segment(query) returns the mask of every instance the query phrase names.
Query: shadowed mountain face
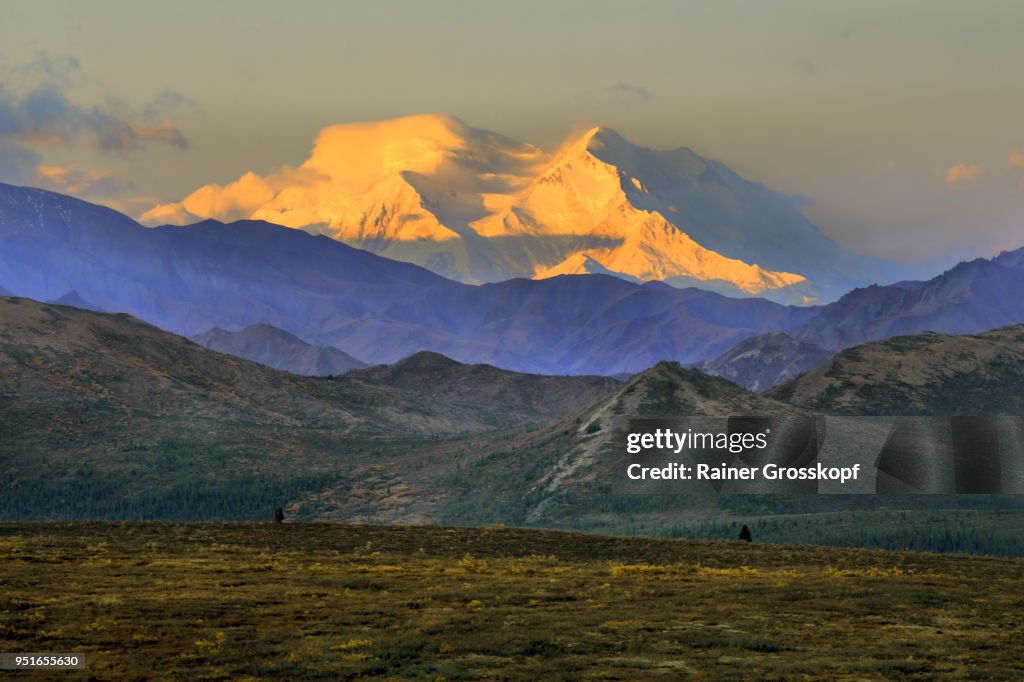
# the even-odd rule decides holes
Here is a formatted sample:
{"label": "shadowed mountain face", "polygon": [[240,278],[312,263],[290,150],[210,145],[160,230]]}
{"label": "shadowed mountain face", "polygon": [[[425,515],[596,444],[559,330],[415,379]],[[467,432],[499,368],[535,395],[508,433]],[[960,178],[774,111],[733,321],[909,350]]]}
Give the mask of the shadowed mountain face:
{"label": "shadowed mountain face", "polygon": [[[630,417],[654,418],[659,417],[747,415],[782,415],[797,412],[793,407],[747,391],[726,380],[671,362],[662,362],[632,377],[618,391],[594,404],[575,419],[562,420],[516,443],[516,449],[534,453],[528,465],[529,477],[521,483],[526,487],[524,518],[527,523],[560,525],[566,522],[601,525],[608,522],[609,501],[612,473],[609,469],[614,441],[613,434],[622,419]],[[656,501],[663,507],[689,512],[695,509],[716,509],[715,497],[681,496]],[[647,504],[640,496],[624,496],[623,512],[631,514]],[[479,499],[506,494],[496,486],[468,492]],[[512,480],[525,475],[521,470],[507,473]]]}
{"label": "shadowed mountain face", "polygon": [[705,373],[725,378],[750,391],[765,391],[823,363],[834,354],[814,345],[796,341],[784,333],[774,332],[745,339],[716,358],[696,364],[695,368]]}
{"label": "shadowed mountain face", "polygon": [[766,396],[808,409],[834,414],[860,415],[885,414],[923,415],[1024,415],[1024,325],[1016,325],[973,336],[951,336],[933,333],[898,337],[848,348],[823,365],[768,392]]}
{"label": "shadowed mountain face", "polygon": [[193,341],[207,348],[257,362],[266,366],[304,376],[328,376],[339,375],[366,365],[342,351],[329,347],[315,346],[306,343],[297,337],[270,325],[257,323],[235,333],[215,328],[192,338]]}
{"label": "shadowed mountain face", "polygon": [[211,221],[191,226],[147,229],[114,211],[46,191],[0,185],[0,287],[37,300],[50,300],[70,293],[100,309],[126,312],[178,334],[193,336],[213,328],[240,329],[259,323],[271,325],[316,345],[334,347],[368,363],[391,363],[425,349],[468,363],[486,363],[512,370],[550,374],[633,374],[664,360],[691,363],[717,357],[741,341],[768,332],[783,332],[797,340],[832,350],[891,335],[923,332],[972,333],[1024,321],[1024,272],[1024,249],[962,264],[931,280],[856,290],[828,307],[787,307],[759,299],[733,299],[697,289],[678,289],[656,282],[641,285],[605,275],[560,276],[538,281],[519,279],[474,287],[447,280],[419,267],[382,258],[327,238],[252,220],[227,225]]}
{"label": "shadowed mountain face", "polygon": [[419,267],[382,258],[324,237],[250,220],[227,225],[211,221],[187,227],[144,228],[117,212],[46,191],[0,185],[0,285],[21,296],[47,301],[75,290],[80,297],[106,310],[125,312],[175,333],[193,337],[212,328],[239,329],[258,323],[270,324],[313,344],[334,347],[369,363],[391,363],[420,350],[432,350],[466,363],[487,363],[513,370],[557,374],[606,374],[637,372],[665,359],[688,363],[717,355],[744,338],[768,331],[793,329],[813,317],[818,309],[788,307],[757,299],[733,299],[694,289],[677,289],[658,283],[640,285],[604,275],[566,276],[539,281],[515,280],[474,287],[447,280]]}
{"label": "shadowed mountain face", "polygon": [[76,291],[73,290],[60,297],[47,302],[56,305],[69,306],[95,312],[106,312],[82,298]]}
{"label": "shadowed mountain face", "polygon": [[[716,416],[743,414],[774,415],[793,413],[793,408],[774,400],[743,389],[731,382],[675,363],[661,363],[633,377],[609,402],[611,406],[610,414],[622,414],[639,417]],[[599,408],[589,416],[604,418],[611,415]]]}
{"label": "shadowed mountain face", "polygon": [[[549,377],[522,375],[489,367],[467,367],[440,356],[423,353],[393,367],[376,367],[333,380],[299,377],[207,349],[123,314],[104,314],[5,296],[0,302],[0,391],[4,406],[4,442],[11,446],[53,436],[57,447],[75,447],[93,441],[115,450],[133,437],[152,442],[171,437],[194,438],[198,443],[240,439],[255,447],[266,429],[284,429],[300,440],[322,432],[334,437],[363,433],[403,437],[486,430],[521,422],[559,418],[579,411],[621,384],[607,377]],[[454,399],[437,400],[438,391]]]}
{"label": "shadowed mountain face", "polygon": [[[623,417],[654,417],[805,414],[878,415],[1023,414],[1022,389],[1024,385],[1024,325],[970,337],[951,337],[932,334],[898,338],[848,349],[824,365],[766,393],[753,394],[728,381],[671,363],[662,363],[632,378],[619,392],[585,411],[576,422],[568,420],[531,436],[517,446],[536,453],[534,461],[546,462],[543,475],[531,479],[524,518],[532,524],[592,528],[621,528],[618,514],[652,523],[717,517],[731,509],[758,514],[780,512],[820,513],[844,509],[875,510],[887,508],[893,497],[864,495],[772,496],[686,495],[660,497],[628,496],[606,499],[610,491],[614,420]],[[898,498],[903,509],[1020,508],[1019,496],[970,496],[930,495]],[[473,490],[477,503],[501,493],[496,485],[486,490]]]}
{"label": "shadowed mountain face", "polygon": [[[0,437],[6,456],[3,473],[20,491],[47,490],[38,498],[26,492],[0,503],[0,514],[38,517],[150,515],[165,518],[258,513],[255,507],[292,503],[321,518],[433,522],[462,513],[453,498],[465,499],[454,481],[464,474],[473,480],[502,483],[499,498],[508,499],[518,523],[532,513],[522,502],[537,484],[559,490],[576,469],[594,475],[590,450],[566,467],[560,464],[562,443],[587,447],[595,427],[618,409],[637,414],[714,413],[770,413],[786,409],[725,381],[664,362],[624,384],[608,377],[559,377],[517,374],[484,365],[466,366],[432,353],[419,353],[396,364],[357,370],[334,380],[300,377],[210,350],[121,314],[103,314],[6,296],[0,300]],[[236,499],[252,500],[249,507],[231,506]]]}
{"label": "shadowed mountain face", "polygon": [[[480,434],[490,446],[508,440],[509,431],[573,416],[622,386],[608,377],[551,377],[517,374],[485,366],[467,366],[424,352],[392,367],[375,367],[335,380],[300,377],[207,349],[123,314],[104,314],[5,296],[0,301],[0,427],[2,481],[17,491],[0,499],[0,516],[21,518],[114,517],[147,518],[257,518],[280,504],[311,505],[327,518],[338,518],[345,504],[356,504],[345,517],[367,513],[412,521],[438,520],[438,507],[445,499],[444,481],[463,456],[478,456],[457,440]],[[404,499],[398,508],[383,497],[393,490]]]}
{"label": "shadowed mountain face", "polygon": [[[804,411],[779,400],[798,393],[753,394],[728,381],[671,363],[660,363],[622,384],[610,378],[521,375],[483,365],[465,366],[433,353],[420,353],[392,366],[369,367],[332,380],[295,376],[207,349],[122,314],[103,314],[6,296],[0,299],[0,424],[5,495],[0,498],[0,516],[11,518],[263,518],[282,505],[290,518],[396,523],[504,523],[621,530],[624,516],[674,522],[702,515],[707,519],[756,502],[758,514],[774,511],[813,512],[883,504],[871,496],[772,497],[752,501],[730,496],[685,496],[656,499],[610,496],[606,459],[615,419],[622,416],[777,415]],[[941,410],[931,385],[876,372],[886,362],[898,368],[906,349],[881,346],[878,357],[853,365],[849,381],[872,387],[875,393],[858,392],[864,412],[879,414],[918,399],[928,410]],[[1007,400],[1021,384],[1017,357],[1024,333],[1019,327],[980,335],[975,353],[989,373],[985,386],[1006,388],[995,400]],[[939,336],[952,346],[925,347],[920,354],[955,369],[969,357],[957,340]],[[868,402],[894,388],[900,392],[897,407]],[[929,497],[909,504],[955,506],[958,502]],[[845,414],[852,408],[843,402],[829,410]]]}
{"label": "shadowed mountain face", "polygon": [[795,338],[835,351],[856,344],[895,336],[932,331],[949,334],[972,334],[995,328],[1024,322],[1024,248],[1011,252],[1005,252],[990,260],[980,259],[961,263],[935,278],[925,281],[903,282],[889,286],[874,286],[854,291],[821,310],[821,314],[790,334]]}
{"label": "shadowed mountain face", "polygon": [[613,378],[593,376],[553,376],[513,373],[487,365],[464,365],[436,353],[420,352],[391,365],[384,365],[353,371],[346,377],[356,381],[364,381],[372,385],[407,390],[444,404],[455,406],[462,405],[526,420],[552,420],[571,414],[616,391],[622,384]]}

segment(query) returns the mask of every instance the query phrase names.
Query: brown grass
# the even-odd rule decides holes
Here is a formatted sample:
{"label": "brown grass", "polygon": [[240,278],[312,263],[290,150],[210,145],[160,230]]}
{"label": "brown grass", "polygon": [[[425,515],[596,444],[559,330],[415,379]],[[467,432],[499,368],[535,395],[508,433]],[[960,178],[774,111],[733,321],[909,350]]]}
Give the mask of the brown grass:
{"label": "brown grass", "polygon": [[524,530],[269,524],[64,523],[0,525],[0,652],[85,652],[93,679],[353,679],[361,677],[447,679],[537,679],[876,680],[899,679],[1024,680],[1021,643],[1024,630],[1024,561],[971,557],[714,542],[631,539]]}

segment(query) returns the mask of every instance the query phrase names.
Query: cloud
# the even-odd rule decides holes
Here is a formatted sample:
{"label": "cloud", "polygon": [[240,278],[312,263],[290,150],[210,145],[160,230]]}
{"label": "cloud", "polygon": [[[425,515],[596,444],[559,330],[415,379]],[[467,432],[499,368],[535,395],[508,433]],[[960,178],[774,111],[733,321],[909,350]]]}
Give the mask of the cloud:
{"label": "cloud", "polygon": [[158,141],[183,149],[187,149],[189,145],[188,141],[182,133],[171,121],[166,121],[156,126],[145,126],[134,124],[131,125],[131,129],[140,141]]}
{"label": "cloud", "polygon": [[0,136],[0,182],[19,185],[29,184],[35,176],[35,171],[40,161],[40,155],[36,152],[6,141]]}
{"label": "cloud", "polygon": [[965,185],[980,180],[984,172],[980,165],[963,163],[961,162],[947,168],[945,172],[945,183],[950,190],[955,191],[963,189]]}
{"label": "cloud", "polygon": [[303,228],[312,225],[329,225],[339,211],[379,211],[379,206],[352,207],[349,203],[353,196],[373,202],[374,187],[383,182],[396,183],[399,192],[414,191],[405,174],[432,175],[443,183],[444,173],[462,174],[469,168],[494,161],[501,165],[501,172],[484,184],[489,188],[506,187],[508,182],[521,182],[520,169],[538,164],[547,155],[528,145],[514,145],[491,159],[485,155],[496,153],[487,141],[495,140],[448,116],[433,114],[420,114],[383,121],[330,125],[319,132],[310,156],[300,167],[284,166],[266,175],[247,172],[235,181],[224,184],[207,184],[177,202],[156,205],[138,217],[145,224],[183,224],[209,218],[228,222],[245,218],[264,219],[285,226]]}
{"label": "cloud", "polygon": [[77,58],[69,55],[54,55],[47,53],[39,53],[34,60],[14,68],[12,74],[15,80],[31,87],[36,87],[43,85],[64,90],[70,87],[80,68]]}
{"label": "cloud", "polygon": [[56,148],[66,147],[89,148],[105,154],[125,155],[142,150],[151,145],[164,145],[184,150],[189,147],[188,139],[172,118],[178,111],[195,104],[182,94],[169,90],[160,93],[139,111],[112,96],[99,105],[85,106],[72,101],[68,95],[79,72],[79,63],[75,57],[40,54],[34,61],[8,70],[0,84],[0,181],[18,184],[30,184],[65,193],[110,196],[131,189],[133,183],[116,179],[112,172],[70,167],[44,162],[43,155]]}
{"label": "cloud", "polygon": [[1024,168],[1024,152],[1019,149],[1013,149],[1009,152],[1008,159],[1008,163],[1011,168]]}
{"label": "cloud", "polygon": [[86,169],[40,164],[35,171],[41,187],[75,195],[88,194],[95,196],[111,196],[133,188],[132,183],[123,181],[114,177],[112,173],[91,169]]}
{"label": "cloud", "polygon": [[141,115],[135,114],[129,106],[110,97],[102,105],[82,106],[71,101],[67,94],[79,70],[78,60],[70,56],[58,57],[41,53],[34,61],[10,71],[5,80],[9,85],[0,83],[0,180],[22,184],[37,183],[51,189],[73,193],[107,194],[130,187],[130,183],[118,182],[108,173],[92,170],[74,169],[42,163],[41,153],[54,148],[87,145],[103,153],[126,154],[144,149],[150,144],[160,144],[182,149],[188,149],[188,139],[171,118],[176,111],[191,104],[191,100],[173,91],[162,92],[143,108]]}
{"label": "cloud", "polygon": [[165,90],[159,94],[143,108],[142,115],[143,120],[149,123],[161,123],[172,118],[183,110],[197,108],[195,101],[178,92],[171,90]]}
{"label": "cloud", "polygon": [[71,145],[84,138],[102,152],[126,153],[143,149],[147,142],[157,142],[184,149],[188,147],[187,139],[178,127],[168,119],[157,125],[144,125],[127,120],[112,110],[115,106],[82,108],[69,101],[62,91],[53,86],[41,86],[20,95],[14,93],[0,85],[0,138],[30,147],[50,147]]}
{"label": "cloud", "polygon": [[197,189],[180,202],[157,205],[141,215],[138,220],[146,224],[185,224],[200,218],[211,218],[225,222],[246,219],[269,202],[283,189],[307,186],[313,182],[330,180],[329,177],[309,168],[294,168],[285,166],[264,178],[252,172],[247,172],[237,180],[226,185],[209,184]]}
{"label": "cloud", "polygon": [[[497,163],[501,170],[479,187],[491,190],[525,182],[520,174],[548,157],[533,146],[501,142],[505,151],[495,152],[491,135],[483,135],[452,117],[434,114],[420,114],[383,121],[344,124],[325,127],[317,136],[310,157],[299,167],[284,166],[264,176],[249,171],[231,183],[204,185],[178,202],[156,205],[138,217],[145,224],[177,223],[183,224],[207,217],[227,222],[245,218],[263,219],[285,226],[303,228],[312,225],[333,225],[334,218],[345,211],[379,211],[374,192],[401,191],[404,200],[408,192],[416,192],[407,176],[434,175],[433,179],[443,185],[448,177],[458,177],[481,164]],[[378,190],[373,189],[381,182],[391,183]],[[351,204],[369,200],[366,206]]]}
{"label": "cloud", "polygon": [[0,85],[0,136],[35,146],[48,146],[66,143],[73,137],[81,121],[71,106],[59,91],[52,87],[46,86],[35,89],[21,96],[16,95]]}
{"label": "cloud", "polygon": [[225,186],[214,184],[205,186],[192,193],[181,202],[186,211],[194,215],[209,217],[225,221],[235,220],[247,217],[273,198],[275,193],[273,186],[277,184],[273,178],[265,179],[252,172],[247,172],[237,180]]}
{"label": "cloud", "polygon": [[653,101],[656,97],[654,92],[648,88],[640,85],[624,82],[620,82],[607,87],[606,89],[607,93],[614,98],[637,98],[643,101]]}
{"label": "cloud", "polygon": [[181,203],[165,203],[156,205],[141,214],[138,219],[141,223],[152,226],[168,224],[177,225],[184,225],[196,221],[199,217],[191,214],[185,209]]}

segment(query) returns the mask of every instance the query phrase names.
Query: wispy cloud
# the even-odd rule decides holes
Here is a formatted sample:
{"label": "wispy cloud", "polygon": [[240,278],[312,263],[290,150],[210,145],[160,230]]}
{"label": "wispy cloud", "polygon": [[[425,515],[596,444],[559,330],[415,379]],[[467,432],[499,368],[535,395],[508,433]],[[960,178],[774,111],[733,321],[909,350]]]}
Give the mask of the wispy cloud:
{"label": "wispy cloud", "polygon": [[197,108],[196,101],[174,90],[165,90],[144,106],[142,113],[143,120],[148,123],[161,123],[173,118],[184,110]]}
{"label": "wispy cloud", "polygon": [[945,181],[947,188],[953,191],[964,189],[966,185],[979,181],[984,174],[984,170],[980,165],[964,163],[961,162],[953,165],[946,169],[945,174]]}
{"label": "wispy cloud", "polygon": [[166,121],[156,126],[146,126],[135,124],[131,124],[132,131],[140,141],[158,141],[183,149],[187,149],[189,144],[188,141],[179,129],[172,122]]}
{"label": "wispy cloud", "polygon": [[40,186],[70,194],[82,194],[86,193],[96,196],[111,196],[133,188],[132,183],[115,178],[112,172],[87,169],[40,164],[36,171]]}
{"label": "wispy cloud", "polygon": [[41,157],[39,153],[8,141],[7,142],[0,133],[0,181],[16,184],[29,184],[35,176]]}
{"label": "wispy cloud", "polygon": [[157,205],[141,215],[139,220],[147,224],[183,224],[199,218],[211,218],[227,222],[247,218],[270,201],[283,189],[309,186],[313,183],[329,181],[330,177],[310,168],[296,168],[284,166],[273,173],[264,177],[248,171],[237,180],[226,185],[210,184],[199,188],[180,202]]}
{"label": "wispy cloud", "polygon": [[610,96],[618,98],[637,98],[643,101],[653,101],[656,97],[655,93],[650,89],[644,86],[637,84],[625,82],[619,82],[609,86],[606,90]]}
{"label": "wispy cloud", "polygon": [[125,153],[142,149],[147,142],[158,142],[184,149],[188,147],[187,137],[169,119],[156,126],[140,124],[123,118],[109,108],[99,107],[82,107],[71,102],[61,90],[53,86],[44,85],[18,95],[0,85],[0,137],[30,147],[48,147],[74,144],[84,140],[103,152]]}
{"label": "wispy cloud", "polygon": [[79,70],[78,60],[70,56],[58,57],[43,54],[28,64],[9,70],[5,85],[0,83],[0,181],[39,184],[71,193],[107,193],[129,187],[130,183],[116,181],[108,172],[67,168],[57,165],[43,163],[43,155],[55,148],[64,147],[91,148],[105,154],[125,155],[145,149],[149,144],[160,144],[185,150],[189,145],[188,139],[172,118],[183,107],[191,105],[191,101],[179,93],[167,91],[161,93],[139,111],[111,97],[100,105],[82,105],[71,100],[69,93]]}
{"label": "wispy cloud", "polygon": [[79,61],[75,57],[66,54],[58,55],[46,53],[39,53],[33,60],[14,67],[11,71],[11,80],[26,88],[44,86],[53,87],[64,90],[71,86],[80,69]]}

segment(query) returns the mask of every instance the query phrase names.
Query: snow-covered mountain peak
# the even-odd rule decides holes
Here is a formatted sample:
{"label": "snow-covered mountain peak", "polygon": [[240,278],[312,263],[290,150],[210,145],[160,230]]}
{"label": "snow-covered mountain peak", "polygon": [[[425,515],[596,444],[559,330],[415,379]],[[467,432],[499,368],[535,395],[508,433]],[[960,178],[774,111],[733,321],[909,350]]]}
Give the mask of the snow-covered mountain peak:
{"label": "snow-covered mountain peak", "polygon": [[307,161],[297,167],[284,167],[265,177],[249,172],[231,184],[203,186],[178,203],[157,206],[142,217],[149,222],[191,222],[198,218],[257,218],[297,228],[317,230],[349,244],[397,259],[418,263],[448,277],[474,282],[603,269],[627,278],[701,284],[724,291],[764,295],[787,301],[835,298],[857,284],[886,278],[883,264],[842,250],[803,216],[795,200],[740,177],[723,164],[702,157],[689,149],[655,150],[635,145],[611,128],[591,127],[552,152],[468,125],[450,115],[426,114],[381,121],[335,125],[322,130]]}
{"label": "snow-covered mountain peak", "polygon": [[301,166],[328,175],[336,187],[354,190],[362,190],[377,183],[386,175],[402,171],[433,173],[442,163],[469,146],[466,126],[454,118],[435,115],[420,115],[379,122],[357,123],[331,126],[320,131],[310,158]]}

